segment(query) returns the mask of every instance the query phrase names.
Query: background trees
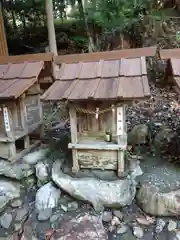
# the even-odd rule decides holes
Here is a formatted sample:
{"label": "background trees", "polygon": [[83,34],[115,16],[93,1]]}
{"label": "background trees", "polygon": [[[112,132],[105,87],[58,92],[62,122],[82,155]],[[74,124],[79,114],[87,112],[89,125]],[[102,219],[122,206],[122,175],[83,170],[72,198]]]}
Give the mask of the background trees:
{"label": "background trees", "polygon": [[[174,19],[178,17],[180,8],[180,1],[178,0],[116,0],[53,0],[54,20],[55,25],[58,50],[62,53],[96,51],[109,50],[134,46],[141,46],[148,43],[143,42],[147,39],[152,43],[157,43],[162,37],[164,45],[174,46],[172,34],[173,27],[169,20],[173,15]],[[45,4],[46,0],[2,0],[2,4],[3,14],[7,35],[9,50],[10,54],[16,54],[38,52],[44,52],[45,47],[48,45],[47,18]]]}

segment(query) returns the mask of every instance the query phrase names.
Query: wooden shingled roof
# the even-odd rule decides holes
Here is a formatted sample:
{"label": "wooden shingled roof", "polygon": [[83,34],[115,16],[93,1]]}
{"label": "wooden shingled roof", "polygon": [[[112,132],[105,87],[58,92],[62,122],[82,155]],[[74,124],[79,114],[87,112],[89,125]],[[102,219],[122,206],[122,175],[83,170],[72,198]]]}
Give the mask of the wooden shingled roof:
{"label": "wooden shingled roof", "polygon": [[57,79],[53,85],[46,91],[42,97],[42,100],[49,100],[53,101],[62,100],[68,100],[72,101],[79,100],[116,100],[120,99],[129,100],[145,98],[150,96],[150,91],[148,83],[145,57],[138,57],[136,58],[122,58],[114,60],[104,60],[84,62],[72,63],[63,63],[57,75]]}
{"label": "wooden shingled roof", "polygon": [[74,63],[83,62],[98,61],[102,59],[105,60],[117,60],[123,58],[137,58],[142,56],[146,57],[150,57],[155,56],[157,49],[157,47],[144,47],[144,48],[124,49],[111,51],[97,52],[89,53],[73,54],[54,56],[53,58],[55,63],[59,65],[59,64],[66,63]]}
{"label": "wooden shingled roof", "polygon": [[40,53],[36,54],[29,54],[8,56],[0,56],[0,64],[16,63],[33,62],[37,62],[41,61],[46,62],[52,62],[53,58],[53,54],[51,53]]}
{"label": "wooden shingled roof", "polygon": [[15,99],[17,98],[26,91],[36,82],[39,75],[42,69],[43,69],[44,64],[43,60],[38,62],[27,62],[15,64],[10,63],[8,64],[1,64],[0,67],[0,99]]}
{"label": "wooden shingled roof", "polygon": [[162,60],[167,60],[171,58],[180,58],[180,48],[175,48],[173,49],[163,49],[159,51],[160,57]]}

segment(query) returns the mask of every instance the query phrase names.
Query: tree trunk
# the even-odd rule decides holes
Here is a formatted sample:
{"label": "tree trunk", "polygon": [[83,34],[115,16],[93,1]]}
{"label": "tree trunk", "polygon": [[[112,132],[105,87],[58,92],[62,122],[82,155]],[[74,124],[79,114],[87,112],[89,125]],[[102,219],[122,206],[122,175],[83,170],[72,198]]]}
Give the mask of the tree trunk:
{"label": "tree trunk", "polygon": [[89,52],[93,52],[95,48],[93,41],[93,39],[90,32],[86,16],[85,15],[84,9],[83,5],[82,0],[78,0],[78,4],[80,16],[80,18],[84,23],[85,29],[87,34],[88,40],[88,48]]}
{"label": "tree trunk", "polygon": [[55,33],[54,21],[53,12],[53,4],[52,0],[45,0],[46,11],[47,19],[48,36],[49,42],[50,51],[53,53],[55,54],[53,55],[58,55],[57,50],[56,38]]}
{"label": "tree trunk", "polygon": [[8,56],[8,49],[6,35],[4,25],[4,21],[2,12],[2,8],[1,1],[0,2],[0,56]]}
{"label": "tree trunk", "polygon": [[23,27],[24,32],[26,29],[26,23],[25,14],[23,10],[21,14],[20,12],[20,17]]}
{"label": "tree trunk", "polygon": [[14,30],[17,30],[16,17],[14,9],[14,4],[13,0],[11,0],[11,13],[13,22],[13,26]]}
{"label": "tree trunk", "polygon": [[[57,48],[56,38],[55,31],[54,23],[53,8],[53,4],[52,0],[45,0],[46,11],[47,19],[48,36],[49,42],[49,46],[50,52],[51,52],[56,56],[58,55]],[[53,63],[52,66],[53,74],[54,78],[56,78],[58,69],[59,69],[58,66]]]}

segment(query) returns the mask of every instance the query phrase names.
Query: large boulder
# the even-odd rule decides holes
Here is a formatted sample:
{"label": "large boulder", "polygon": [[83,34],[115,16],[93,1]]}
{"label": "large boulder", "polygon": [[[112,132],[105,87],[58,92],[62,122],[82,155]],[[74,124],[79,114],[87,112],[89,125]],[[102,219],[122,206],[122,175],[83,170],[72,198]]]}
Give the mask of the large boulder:
{"label": "large boulder", "polygon": [[100,180],[93,178],[73,178],[63,173],[60,168],[61,164],[59,161],[54,163],[52,171],[52,178],[55,183],[63,190],[73,197],[82,200],[90,202],[97,211],[102,210],[104,206],[115,207],[119,207],[131,204],[135,196],[136,192],[136,184],[135,177],[143,173],[137,166],[132,173],[132,175],[130,175],[126,178],[121,180],[111,181],[106,181]]}
{"label": "large boulder", "polygon": [[49,175],[48,172],[48,165],[42,162],[38,162],[35,166],[36,172],[36,176],[38,180],[38,186],[41,186],[48,182]]}
{"label": "large boulder", "polygon": [[128,133],[128,144],[132,145],[141,144],[145,144],[147,140],[148,134],[148,126],[144,124],[139,124],[135,126],[134,126],[132,130]]}
{"label": "large boulder", "polygon": [[147,157],[144,161],[140,163],[143,170],[144,174],[140,176],[136,179],[139,183],[140,187],[136,195],[137,203],[147,214],[151,214],[157,216],[170,216],[179,215],[180,203],[180,170],[175,166],[164,161],[160,158],[156,157]]}
{"label": "large boulder", "polygon": [[144,212],[145,212],[152,215],[159,216],[175,216],[180,215],[180,190],[172,191],[166,193],[162,193],[159,188],[152,185],[148,185],[144,184],[139,190],[137,193],[136,197],[138,204]]}
{"label": "large boulder", "polygon": [[54,208],[57,207],[58,203],[61,193],[60,189],[56,188],[52,182],[50,182],[46,184],[39,189],[36,194],[36,198],[35,205],[37,210],[40,211],[46,209]]}
{"label": "large boulder", "polygon": [[25,163],[19,162],[13,164],[9,162],[4,160],[0,160],[0,175],[2,175],[11,178],[15,179],[20,180],[24,178],[26,178],[30,176],[34,173],[34,170],[30,165]]}
{"label": "large boulder", "polygon": [[13,182],[6,180],[0,180],[0,213],[5,209],[6,205],[8,205],[12,200],[17,199],[20,197],[21,191],[21,185],[18,183]]}
{"label": "large boulder", "polygon": [[44,159],[45,158],[48,151],[49,151],[48,147],[47,149],[42,149],[32,152],[28,154],[23,157],[23,161],[26,163],[34,165],[35,164],[39,161]]}
{"label": "large boulder", "polygon": [[175,134],[170,128],[166,127],[162,127],[158,133],[156,135],[154,139],[154,146],[157,153],[160,153],[162,151],[166,151],[166,148],[167,150],[169,144],[171,141],[171,140],[175,135]]}

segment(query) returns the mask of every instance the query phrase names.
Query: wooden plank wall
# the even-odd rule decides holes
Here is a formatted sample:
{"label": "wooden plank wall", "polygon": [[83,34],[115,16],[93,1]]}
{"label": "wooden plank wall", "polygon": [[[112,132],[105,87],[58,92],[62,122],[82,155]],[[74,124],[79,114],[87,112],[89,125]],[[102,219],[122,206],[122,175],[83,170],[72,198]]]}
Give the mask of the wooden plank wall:
{"label": "wooden plank wall", "polygon": [[[114,124],[113,124],[112,123],[112,111],[109,111],[102,114],[99,114],[98,119],[95,118],[95,115],[81,113],[79,112],[77,113],[78,123],[78,132],[80,135],[84,133],[90,132],[94,132],[98,137],[98,133],[100,133],[100,136],[103,132],[104,134],[106,130],[111,130],[112,126],[112,124],[116,129],[116,122],[114,118]],[[93,104],[95,105],[88,103],[90,104],[82,104],[78,106],[81,107],[85,109],[95,111],[97,106],[98,108],[99,106],[99,110],[105,109],[111,107],[111,104],[102,103],[100,104]]]}
{"label": "wooden plank wall", "polygon": [[8,56],[8,49],[6,35],[4,26],[4,22],[1,10],[1,5],[0,8],[0,56]]}

